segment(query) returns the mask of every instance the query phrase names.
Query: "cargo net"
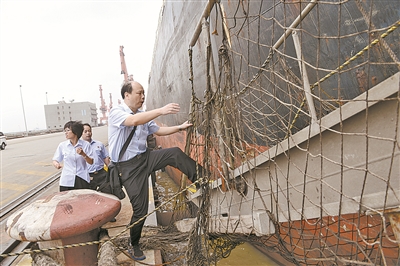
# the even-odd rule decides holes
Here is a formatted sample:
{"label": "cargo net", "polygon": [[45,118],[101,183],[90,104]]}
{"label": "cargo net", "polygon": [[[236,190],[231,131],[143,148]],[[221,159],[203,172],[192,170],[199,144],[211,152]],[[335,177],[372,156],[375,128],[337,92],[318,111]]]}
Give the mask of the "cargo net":
{"label": "cargo net", "polygon": [[204,22],[197,44],[189,48],[190,74],[192,93],[190,119],[194,126],[188,133],[186,151],[211,173],[201,180],[201,195],[193,200],[199,208],[195,225],[191,233],[186,258],[188,265],[213,265],[241,243],[248,242],[264,251],[275,261],[285,265],[398,265],[400,240],[399,115],[400,26],[398,1],[382,0],[331,1],[222,1],[214,5],[209,17]]}

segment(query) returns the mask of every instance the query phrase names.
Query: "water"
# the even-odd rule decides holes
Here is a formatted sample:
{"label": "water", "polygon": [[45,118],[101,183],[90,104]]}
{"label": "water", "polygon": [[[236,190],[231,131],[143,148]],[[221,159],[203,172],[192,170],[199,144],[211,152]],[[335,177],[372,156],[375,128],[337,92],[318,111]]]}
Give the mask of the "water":
{"label": "water", "polygon": [[270,259],[264,254],[249,243],[244,243],[244,244],[237,246],[231,253],[228,258],[220,260],[217,264],[218,266],[233,265],[249,266],[252,265],[266,265],[264,266],[280,265]]}

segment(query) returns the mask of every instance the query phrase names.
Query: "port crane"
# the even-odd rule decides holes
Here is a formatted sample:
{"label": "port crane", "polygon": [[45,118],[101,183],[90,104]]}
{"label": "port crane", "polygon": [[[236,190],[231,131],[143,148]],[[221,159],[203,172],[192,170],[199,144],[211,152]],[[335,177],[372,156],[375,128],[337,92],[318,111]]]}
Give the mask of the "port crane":
{"label": "port crane", "polygon": [[[107,117],[106,113],[111,110],[113,106],[112,99],[112,93],[109,93],[109,97],[110,101],[108,108],[103,97],[103,92],[102,85],[99,85],[99,87],[101,103],[99,110],[101,111],[102,115],[100,119],[100,124],[107,124],[108,117]],[[121,66],[121,74],[124,74],[124,82],[129,81],[133,81],[133,75],[128,75],[128,73],[125,61],[123,49],[125,47],[121,46],[119,52],[120,52]],[[120,102],[122,101],[118,100],[118,104],[122,103]]]}
{"label": "port crane", "polygon": [[128,73],[125,61],[124,54],[123,50],[124,46],[120,46],[119,53],[120,53],[121,67],[121,74],[124,74],[124,82],[129,81],[133,81],[133,75],[128,75]]}
{"label": "port crane", "polygon": [[100,124],[107,124],[107,121],[108,119],[106,115],[107,109],[107,107],[104,100],[102,90],[103,92],[102,85],[99,85],[99,89],[100,93],[101,104],[99,109],[102,113],[102,117],[100,119]]}
{"label": "port crane", "polygon": [[110,102],[109,105],[109,110],[111,110],[113,106],[112,99],[112,93],[109,93]]}

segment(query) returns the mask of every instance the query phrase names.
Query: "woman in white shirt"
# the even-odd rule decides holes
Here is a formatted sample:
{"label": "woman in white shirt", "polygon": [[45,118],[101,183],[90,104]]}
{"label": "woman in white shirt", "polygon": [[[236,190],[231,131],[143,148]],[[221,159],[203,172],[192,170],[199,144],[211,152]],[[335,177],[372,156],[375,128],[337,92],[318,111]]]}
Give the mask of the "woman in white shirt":
{"label": "woman in white shirt", "polygon": [[[59,144],[53,157],[53,166],[57,169],[63,168],[60,180],[60,192],[75,189],[89,189],[90,178],[87,166],[87,164],[93,164],[93,153],[89,143],[86,141],[80,139],[84,130],[83,124],[79,121],[70,121],[65,124],[64,128],[65,136],[67,140]],[[60,165],[63,161],[64,166]]]}

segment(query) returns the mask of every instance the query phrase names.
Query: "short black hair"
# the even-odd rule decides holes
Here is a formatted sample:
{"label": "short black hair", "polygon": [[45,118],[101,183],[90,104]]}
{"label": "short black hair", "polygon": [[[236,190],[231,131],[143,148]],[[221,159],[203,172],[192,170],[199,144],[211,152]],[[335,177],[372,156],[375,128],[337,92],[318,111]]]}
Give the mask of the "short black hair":
{"label": "short black hair", "polygon": [[125,92],[128,92],[126,93],[131,94],[132,92],[132,86],[131,81],[127,81],[129,82],[124,82],[121,88],[121,95],[123,100],[125,97]]}
{"label": "short black hair", "polygon": [[91,129],[92,128],[90,124],[88,123],[84,123],[83,126],[87,126]]}
{"label": "short black hair", "polygon": [[78,138],[79,139],[82,135],[84,129],[83,125],[81,121],[69,121],[64,125],[64,129],[69,128]]}

